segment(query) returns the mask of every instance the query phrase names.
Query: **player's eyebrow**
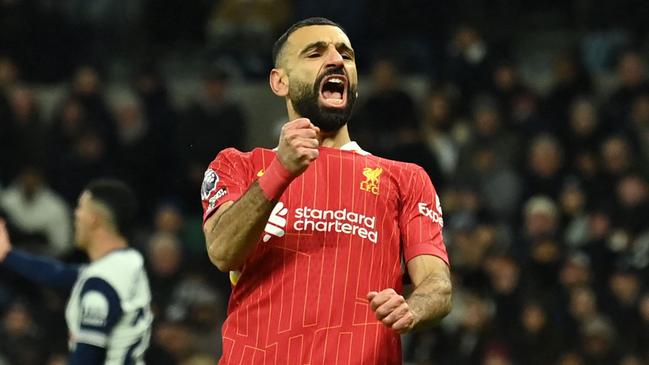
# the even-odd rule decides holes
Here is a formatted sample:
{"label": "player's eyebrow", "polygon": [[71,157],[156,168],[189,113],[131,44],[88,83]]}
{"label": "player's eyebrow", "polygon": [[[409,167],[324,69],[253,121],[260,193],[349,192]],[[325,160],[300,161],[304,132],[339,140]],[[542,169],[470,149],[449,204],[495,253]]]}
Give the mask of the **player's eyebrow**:
{"label": "player's eyebrow", "polygon": [[[305,54],[313,50],[323,49],[326,48],[329,43],[324,41],[317,41],[309,44],[302,49],[299,54],[300,56]],[[337,50],[341,52],[347,53],[353,56],[355,55],[353,49],[343,42],[340,42],[335,45]]]}
{"label": "player's eyebrow", "polygon": [[309,52],[310,51],[319,49],[326,48],[327,44],[327,42],[321,41],[317,41],[311,43],[306,46],[300,51],[299,55],[304,55],[304,54]]}
{"label": "player's eyebrow", "polygon": [[337,49],[339,53],[346,53],[352,56],[353,59],[355,57],[355,53],[353,49],[349,46],[346,44],[342,42],[338,42],[340,43],[336,44],[336,49]]}

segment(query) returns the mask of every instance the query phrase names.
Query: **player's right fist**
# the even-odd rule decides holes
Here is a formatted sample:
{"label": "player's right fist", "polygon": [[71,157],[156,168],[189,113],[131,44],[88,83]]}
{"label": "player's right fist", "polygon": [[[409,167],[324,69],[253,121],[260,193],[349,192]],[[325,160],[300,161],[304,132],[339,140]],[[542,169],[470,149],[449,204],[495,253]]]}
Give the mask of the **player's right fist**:
{"label": "player's right fist", "polygon": [[314,126],[308,118],[298,118],[283,125],[279,140],[277,156],[284,167],[295,176],[300,175],[319,155],[319,141],[318,136],[320,131],[318,127]]}

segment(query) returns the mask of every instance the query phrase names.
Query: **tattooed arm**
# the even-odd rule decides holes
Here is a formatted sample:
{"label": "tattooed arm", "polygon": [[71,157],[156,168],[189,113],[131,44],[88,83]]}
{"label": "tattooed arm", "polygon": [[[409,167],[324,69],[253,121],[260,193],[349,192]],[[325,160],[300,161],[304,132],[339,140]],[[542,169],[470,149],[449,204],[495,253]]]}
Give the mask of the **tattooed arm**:
{"label": "tattooed arm", "polygon": [[414,290],[406,301],[415,318],[414,323],[412,327],[419,327],[436,324],[451,311],[451,297],[452,289],[449,269],[446,263],[436,256],[422,255],[414,258],[407,263],[408,271],[413,282]]}
{"label": "tattooed arm", "polygon": [[308,167],[319,155],[318,129],[307,118],[300,118],[284,124],[279,140],[277,156],[264,175],[251,185],[247,191],[235,202],[230,201],[222,204],[205,222],[203,227],[208,255],[213,264],[223,271],[237,270],[242,266],[246,259],[254,250],[265,225],[272,210],[280,196],[294,178],[303,173]]}
{"label": "tattooed arm", "polygon": [[407,265],[409,274],[413,283],[414,289],[410,296],[406,299],[391,288],[386,289],[379,292],[373,291],[368,293],[367,297],[371,309],[375,312],[376,318],[398,333],[404,333],[416,328],[431,326],[437,323],[451,311],[451,294],[452,290],[449,269],[446,263],[436,256],[428,255],[419,255],[410,260]]}

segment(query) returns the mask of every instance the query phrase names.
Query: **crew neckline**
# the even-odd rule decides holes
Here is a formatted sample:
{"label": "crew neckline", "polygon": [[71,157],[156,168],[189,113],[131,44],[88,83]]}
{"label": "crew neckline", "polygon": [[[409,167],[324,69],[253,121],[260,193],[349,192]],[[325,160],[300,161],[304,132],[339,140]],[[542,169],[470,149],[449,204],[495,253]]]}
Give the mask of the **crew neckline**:
{"label": "crew neckline", "polygon": [[354,141],[351,141],[338,148],[321,146],[318,148],[322,149],[336,151],[345,151],[357,153],[364,156],[368,155],[372,155],[370,153],[364,150]]}
{"label": "crew neckline", "polygon": [[[364,150],[359,146],[357,142],[353,141],[350,141],[339,148],[331,147],[320,146],[319,148],[321,149],[338,150],[354,152],[364,156],[372,154]],[[278,147],[276,147],[272,149],[273,151],[277,152]]]}

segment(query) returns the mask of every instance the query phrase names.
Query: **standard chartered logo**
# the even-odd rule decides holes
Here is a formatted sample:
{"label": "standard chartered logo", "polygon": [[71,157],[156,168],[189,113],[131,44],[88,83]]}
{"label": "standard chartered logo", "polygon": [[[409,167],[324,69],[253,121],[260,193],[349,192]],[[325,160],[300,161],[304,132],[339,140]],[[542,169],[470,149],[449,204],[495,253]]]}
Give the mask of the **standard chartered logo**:
{"label": "standard chartered logo", "polygon": [[334,232],[355,235],[363,239],[367,239],[373,243],[377,243],[378,237],[378,233],[375,229],[376,217],[370,217],[350,211],[346,209],[336,210],[323,210],[306,207],[302,207],[295,210],[295,221],[293,224],[293,228],[298,231]]}
{"label": "standard chartered logo", "polygon": [[[332,210],[322,210],[304,206],[295,210],[291,220],[292,227],[295,231],[302,232],[312,231],[321,232],[333,232],[354,235],[367,240],[373,243],[377,243],[378,239],[378,233],[376,229],[376,217],[363,215],[346,209]],[[281,201],[274,208],[265,229],[264,242],[268,242],[273,236],[280,237],[284,236],[287,223],[288,210]]]}

